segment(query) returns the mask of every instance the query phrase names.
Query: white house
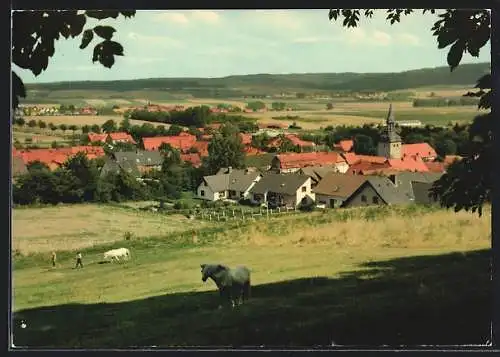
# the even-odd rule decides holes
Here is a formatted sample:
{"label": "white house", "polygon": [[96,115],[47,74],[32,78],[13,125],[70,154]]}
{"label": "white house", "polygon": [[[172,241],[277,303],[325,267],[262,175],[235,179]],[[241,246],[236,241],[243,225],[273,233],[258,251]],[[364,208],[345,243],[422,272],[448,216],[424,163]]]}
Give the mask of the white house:
{"label": "white house", "polygon": [[261,173],[248,169],[240,170],[235,170],[230,167],[225,171],[219,171],[217,175],[205,176],[197,189],[197,198],[213,201],[222,200],[236,200],[249,198],[248,197],[250,189],[263,177]]}
{"label": "white house", "polygon": [[271,205],[278,206],[297,207],[303,204],[312,204],[315,200],[315,195],[311,188],[312,179],[308,176],[294,173],[292,174],[282,174],[268,173],[263,176],[261,180],[250,189],[252,203],[263,203],[267,202]]}

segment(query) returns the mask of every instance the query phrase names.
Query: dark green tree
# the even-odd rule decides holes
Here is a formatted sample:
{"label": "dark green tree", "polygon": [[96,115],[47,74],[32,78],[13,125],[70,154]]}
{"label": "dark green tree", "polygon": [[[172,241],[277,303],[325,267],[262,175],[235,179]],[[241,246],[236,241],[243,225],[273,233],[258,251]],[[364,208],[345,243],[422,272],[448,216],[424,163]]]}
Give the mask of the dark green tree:
{"label": "dark green tree", "polygon": [[[431,191],[433,196],[439,199],[442,206],[459,211],[463,209],[482,214],[482,207],[485,202],[490,202],[492,189],[493,135],[495,122],[491,112],[491,105],[493,96],[491,72],[479,78],[476,85],[477,91],[466,93],[465,96],[480,97],[478,108],[489,109],[489,113],[476,116],[469,128],[469,144],[464,159],[451,165],[443,176],[435,182]],[[481,49],[489,42],[491,29],[491,11],[486,9],[423,9],[423,13],[429,12],[437,16],[437,20],[430,30],[437,40],[439,49],[449,48],[447,56],[447,62],[452,72],[460,63],[465,52],[475,57],[478,57]],[[370,18],[374,15],[374,9],[330,9],[329,14],[330,20],[343,19],[342,23],[343,27],[356,27],[363,15]],[[386,18],[392,25],[401,22],[401,16],[407,16],[418,10],[406,9],[388,9]]]}
{"label": "dark green tree", "polygon": [[365,155],[374,155],[376,152],[376,148],[374,144],[373,139],[369,136],[361,134],[359,134],[354,137],[354,144],[353,149],[356,154]]}
{"label": "dark green tree", "polygon": [[220,128],[220,132],[215,134],[208,146],[208,154],[209,154],[207,162],[209,172],[213,173],[217,172],[220,168],[230,166],[237,169],[245,167],[245,154],[243,150],[244,148],[241,138],[237,129],[234,125],[227,123]]}
{"label": "dark green tree", "polygon": [[101,127],[102,127],[103,132],[108,133],[116,132],[117,131],[117,127],[115,121],[111,119],[103,123]]}
{"label": "dark green tree", "polygon": [[94,200],[98,177],[98,171],[94,161],[88,159],[85,153],[81,152],[69,158],[63,165],[62,168],[70,173],[75,177],[79,187],[82,188],[82,199],[85,201],[90,201]]}
{"label": "dark green tree", "polygon": [[99,125],[95,124],[90,127],[91,132],[96,133],[101,133],[101,129]]}
{"label": "dark green tree", "polygon": [[120,122],[119,129],[121,131],[125,132],[129,132],[131,126],[129,118],[124,117],[124,119]]}
{"label": "dark green tree", "polygon": [[172,124],[168,129],[166,133],[166,135],[171,136],[177,136],[184,131],[182,127],[178,125],[174,124]]}
{"label": "dark green tree", "polygon": [[436,151],[439,156],[443,157],[447,155],[455,155],[457,151],[457,146],[455,142],[450,139],[446,139],[441,141],[437,141],[435,147]]}

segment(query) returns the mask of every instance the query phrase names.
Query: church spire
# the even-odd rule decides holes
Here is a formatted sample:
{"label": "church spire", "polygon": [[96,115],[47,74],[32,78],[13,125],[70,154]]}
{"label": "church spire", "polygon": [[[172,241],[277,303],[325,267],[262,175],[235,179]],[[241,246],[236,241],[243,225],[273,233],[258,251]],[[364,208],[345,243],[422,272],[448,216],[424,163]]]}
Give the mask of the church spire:
{"label": "church spire", "polygon": [[389,109],[386,121],[387,125],[389,126],[390,123],[395,124],[394,114],[393,111],[392,104],[391,102]]}

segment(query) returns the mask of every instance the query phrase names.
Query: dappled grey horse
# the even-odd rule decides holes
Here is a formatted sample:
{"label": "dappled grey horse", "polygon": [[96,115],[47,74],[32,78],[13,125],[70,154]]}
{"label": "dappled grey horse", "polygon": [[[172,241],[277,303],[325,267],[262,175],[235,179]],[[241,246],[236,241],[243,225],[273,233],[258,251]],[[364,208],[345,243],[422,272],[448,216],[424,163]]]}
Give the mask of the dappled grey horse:
{"label": "dappled grey horse", "polygon": [[[230,302],[233,308],[237,303],[241,304],[250,297],[251,282],[250,277],[250,270],[244,266],[239,266],[232,269],[226,266],[218,264],[201,264],[202,280],[204,283],[210,277],[216,284],[223,302],[225,301]],[[221,304],[218,308],[222,308]]]}

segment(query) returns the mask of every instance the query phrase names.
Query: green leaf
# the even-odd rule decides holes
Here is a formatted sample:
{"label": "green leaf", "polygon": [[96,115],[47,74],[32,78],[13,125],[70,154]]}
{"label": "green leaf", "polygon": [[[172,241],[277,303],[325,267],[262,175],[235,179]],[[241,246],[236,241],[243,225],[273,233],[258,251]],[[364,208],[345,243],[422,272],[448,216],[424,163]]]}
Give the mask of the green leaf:
{"label": "green leaf", "polygon": [[126,18],[130,18],[135,16],[136,12],[135,10],[131,10],[127,11],[120,11],[121,14]]}
{"label": "green leaf", "polygon": [[18,107],[19,103],[19,99],[20,97],[24,98],[26,97],[26,93],[24,85],[21,79],[17,75],[14,71],[11,71],[12,75],[12,108],[14,109]]}
{"label": "green leaf", "polygon": [[491,73],[484,75],[480,78],[479,78],[475,87],[475,88],[486,89],[492,88],[492,80]]}
{"label": "green leaf", "polygon": [[112,18],[116,19],[118,17],[119,13],[118,11],[100,10],[87,10],[85,13],[86,16],[97,19],[99,20],[108,18]]}
{"label": "green leaf", "polygon": [[114,55],[122,56],[124,55],[124,51],[123,47],[120,43],[113,41],[106,41],[107,45],[111,50]]}
{"label": "green leaf", "polygon": [[458,37],[456,31],[442,27],[438,31],[437,39],[438,43],[438,49],[442,49],[457,41]]}
{"label": "green leaf", "polygon": [[69,32],[72,38],[76,37],[77,36],[81,33],[86,22],[86,18],[85,15],[81,14],[80,15],[76,15],[72,17],[72,21],[68,23],[70,25],[69,30]]}
{"label": "green leaf", "polygon": [[491,109],[493,100],[493,93],[494,92],[490,91],[481,96],[481,97],[479,101],[478,108],[481,109]]}
{"label": "green leaf", "polygon": [[99,25],[93,28],[94,32],[100,37],[106,40],[110,40],[113,36],[114,32],[116,32],[116,31],[113,27],[109,26],[101,26]]}
{"label": "green leaf", "polygon": [[79,48],[81,49],[85,49],[93,39],[93,31],[92,29],[88,29],[86,30],[85,30],[82,36],[82,40],[80,45]]}
{"label": "green leaf", "polygon": [[335,22],[336,21],[340,13],[340,10],[338,9],[331,9],[329,12],[329,19],[332,20],[332,18]]}
{"label": "green leaf", "polygon": [[450,71],[452,71],[457,67],[461,60],[465,49],[465,44],[463,40],[459,40],[452,45],[448,53],[447,58],[448,65],[450,66]]}

